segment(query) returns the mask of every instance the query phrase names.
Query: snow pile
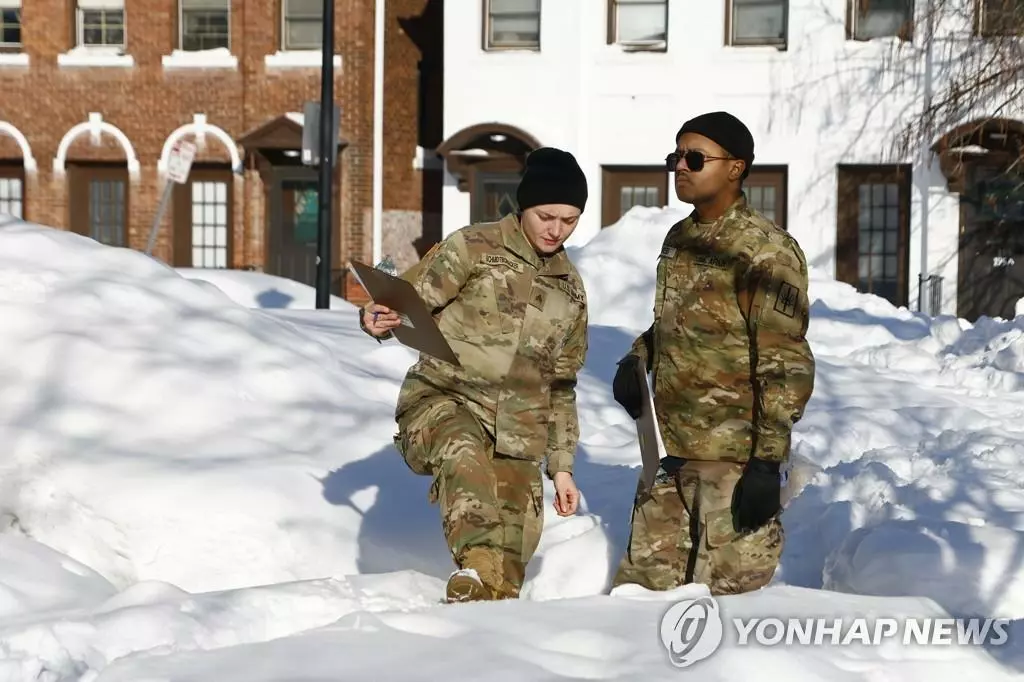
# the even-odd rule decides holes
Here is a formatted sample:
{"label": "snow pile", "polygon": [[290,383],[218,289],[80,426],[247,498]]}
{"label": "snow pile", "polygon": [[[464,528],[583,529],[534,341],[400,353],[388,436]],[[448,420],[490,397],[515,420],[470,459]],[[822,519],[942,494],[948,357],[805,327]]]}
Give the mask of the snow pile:
{"label": "snow pile", "polygon": [[[197,283],[206,283],[228,296],[233,301],[248,308],[275,309],[292,309],[311,310],[316,308],[316,288],[286,278],[253,271],[217,269],[177,268],[178,274]],[[330,310],[351,311],[356,307],[344,299],[331,295],[330,300]]]}
{"label": "snow pile", "polygon": [[[360,333],[351,306],[341,301],[329,311],[311,311],[311,289],[256,273],[176,271],[133,251],[103,247],[77,235],[16,222],[0,225],[0,438],[0,655],[0,680],[71,681],[381,679],[481,678],[676,679],[656,633],[667,603],[701,591],[699,585],[664,595],[629,589],[604,594],[626,541],[639,464],[634,426],[612,399],[609,383],[619,357],[651,320],[654,270],[663,235],[684,213],[638,208],[572,254],[586,281],[592,310],[591,349],[579,389],[582,432],[577,477],[584,497],[578,517],[558,519],[547,482],[545,532],[521,602],[439,607],[450,563],[425,478],[412,475],[391,447],[394,399],[413,354],[395,343],[378,344]],[[1017,322],[934,320],[892,306],[814,273],[811,336],[819,367],[815,395],[794,437],[794,460],[804,463],[785,514],[786,549],[775,585],[759,593],[720,600],[728,615],[817,616],[967,614],[1024,619],[1024,400],[1006,380],[1019,370]],[[727,638],[725,650],[697,667],[711,681],[751,676],[805,680],[1010,679],[1024,671],[1024,632],[1002,647],[742,647]]]}

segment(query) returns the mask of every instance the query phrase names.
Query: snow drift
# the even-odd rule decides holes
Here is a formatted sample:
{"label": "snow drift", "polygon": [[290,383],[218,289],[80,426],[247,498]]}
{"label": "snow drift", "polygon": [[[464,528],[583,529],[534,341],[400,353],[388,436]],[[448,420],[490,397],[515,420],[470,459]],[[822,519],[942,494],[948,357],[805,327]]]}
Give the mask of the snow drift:
{"label": "snow drift", "polygon": [[[590,352],[579,390],[582,431],[577,474],[584,500],[579,516],[560,520],[547,504],[545,533],[520,603],[437,609],[450,564],[424,479],[411,475],[390,446],[397,386],[414,355],[395,343],[378,344],[359,333],[352,305],[313,312],[311,289],[256,273],[176,271],[133,251],[104,247],[78,235],[13,221],[0,225],[0,365],[0,553],[0,680],[120,680],[337,679],[342,668],[355,680],[378,676],[380,656],[389,658],[396,680],[478,675],[484,653],[501,662],[490,679],[674,677],[655,634],[665,603],[682,594],[640,595],[628,590],[607,597],[608,581],[625,543],[640,458],[632,425],[612,398],[609,385],[616,361],[651,320],[655,262],[662,237],[681,212],[638,208],[570,255],[583,273],[591,304]],[[817,389],[795,438],[785,553],[774,587],[727,600],[730,609],[785,613],[974,613],[1018,619],[1024,618],[1024,447],[1024,399],[1016,392],[1024,346],[1020,321],[931,319],[813,273],[811,341],[818,360]],[[707,661],[707,680],[785,669],[788,679],[911,679],[956,674],[958,679],[998,679],[999,670],[1024,671],[1017,648],[904,651],[847,649],[744,651]]]}

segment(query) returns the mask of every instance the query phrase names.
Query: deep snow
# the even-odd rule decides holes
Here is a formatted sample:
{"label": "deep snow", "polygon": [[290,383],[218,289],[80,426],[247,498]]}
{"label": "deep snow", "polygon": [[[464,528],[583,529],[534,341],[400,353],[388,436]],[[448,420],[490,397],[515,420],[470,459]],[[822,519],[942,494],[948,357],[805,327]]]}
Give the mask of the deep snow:
{"label": "deep snow", "polygon": [[[659,595],[627,589],[608,596],[607,583],[624,546],[639,463],[634,427],[609,394],[614,362],[651,320],[654,264],[663,234],[682,212],[639,208],[572,253],[588,286],[591,348],[579,391],[582,434],[577,474],[584,500],[579,516],[561,520],[547,504],[546,529],[521,602],[439,607],[449,564],[435,509],[426,504],[426,479],[412,476],[390,445],[393,403],[413,353],[391,342],[380,345],[359,333],[354,307],[336,299],[332,311],[313,311],[311,289],[257,273],[176,271],[133,251],[104,247],[77,235],[12,221],[0,229],[0,486],[0,681],[436,679],[675,679],[658,636],[658,621],[669,603],[699,586]],[[1018,620],[1010,642],[999,647],[779,647],[764,651],[732,644],[699,665],[705,679],[890,680],[1012,679],[1024,675],[1024,401],[1017,389],[1024,369],[1024,320],[967,322],[912,314],[814,273],[811,339],[818,362],[817,390],[796,433],[785,554],[773,587],[720,602],[729,615],[977,614]]]}

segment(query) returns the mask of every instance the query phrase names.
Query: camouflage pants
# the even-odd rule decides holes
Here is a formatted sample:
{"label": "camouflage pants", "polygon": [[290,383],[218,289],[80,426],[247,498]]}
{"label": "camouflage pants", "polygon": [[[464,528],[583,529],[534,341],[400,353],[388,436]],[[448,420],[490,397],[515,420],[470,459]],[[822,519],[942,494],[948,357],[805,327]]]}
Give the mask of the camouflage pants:
{"label": "camouflage pants", "polygon": [[770,582],[780,559],[784,543],[784,531],[777,516],[754,533],[741,534],[734,531],[732,523],[731,498],[743,467],[734,463],[690,461],[684,464],[675,476],[660,471],[649,495],[634,504],[629,543],[612,585],[635,583],[652,590],[667,590],[689,583],[705,583],[713,595],[735,594],[756,590]]}
{"label": "camouflage pants", "polygon": [[455,564],[462,568],[464,555],[471,547],[489,547],[502,553],[502,563],[505,580],[518,591],[524,583],[526,568],[539,544],[543,522],[543,486],[540,462],[502,456],[494,453],[494,441],[473,415],[455,401],[438,400],[399,420],[399,433],[395,438],[396,446],[410,468],[417,474],[434,476],[429,502],[439,504],[443,531]]}

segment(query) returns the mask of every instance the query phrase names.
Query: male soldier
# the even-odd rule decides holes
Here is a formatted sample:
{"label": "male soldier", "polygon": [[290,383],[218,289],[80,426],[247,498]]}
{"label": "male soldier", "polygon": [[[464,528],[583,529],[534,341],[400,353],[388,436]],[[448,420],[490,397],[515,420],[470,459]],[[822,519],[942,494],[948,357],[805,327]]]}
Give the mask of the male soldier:
{"label": "male soldier", "polygon": [[676,195],[695,210],[667,232],[658,261],[654,324],[638,338],[620,364],[612,386],[615,398],[634,419],[639,417],[641,396],[637,367],[643,366],[652,374],[655,408],[667,453],[651,492],[635,499],[628,547],[613,584],[636,583],[656,591],[694,582],[707,584],[713,595],[755,591],[771,581],[785,542],[780,516],[780,465],[788,459],[793,425],[801,418],[814,386],[814,359],[805,335],[808,324],[808,274],[804,254],[794,238],[748,205],[741,186],[754,159],[752,135],[738,119],[725,112],[712,112],[687,121],[676,135],[676,150],[667,157],[668,170],[674,172]]}
{"label": "male soldier", "polygon": [[[576,513],[579,495],[572,474],[579,429],[574,388],[587,351],[587,304],[582,280],[562,246],[576,228],[587,199],[587,180],[572,154],[550,147],[531,152],[517,194],[520,213],[495,222],[466,226],[445,239],[404,275],[434,312],[436,322],[460,360],[462,369],[423,354],[408,372],[396,406],[396,447],[414,473],[434,477],[429,500],[440,503],[443,530],[457,567],[446,584],[448,602],[519,597],[527,565],[538,545],[543,523],[543,493],[540,460],[547,456],[546,472],[556,490],[555,510],[564,517]],[[370,335],[385,339],[399,323],[398,314],[372,302],[363,309],[361,324]]]}

